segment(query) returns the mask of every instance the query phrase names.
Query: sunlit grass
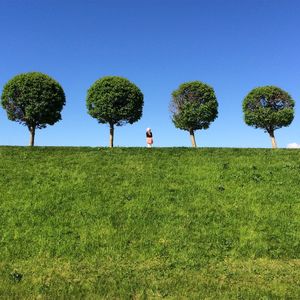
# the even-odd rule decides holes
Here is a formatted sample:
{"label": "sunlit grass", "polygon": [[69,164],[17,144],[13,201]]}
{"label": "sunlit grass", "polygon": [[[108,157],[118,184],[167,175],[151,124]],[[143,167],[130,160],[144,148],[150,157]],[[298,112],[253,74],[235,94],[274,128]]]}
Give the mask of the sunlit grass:
{"label": "sunlit grass", "polygon": [[299,187],[300,155],[298,150],[240,149],[198,149],[176,148],[152,149],[130,148],[101,149],[91,148],[40,148],[0,147],[0,297],[30,298],[34,297],[51,298],[63,297],[118,298],[173,297],[210,298],[300,298],[300,191]]}

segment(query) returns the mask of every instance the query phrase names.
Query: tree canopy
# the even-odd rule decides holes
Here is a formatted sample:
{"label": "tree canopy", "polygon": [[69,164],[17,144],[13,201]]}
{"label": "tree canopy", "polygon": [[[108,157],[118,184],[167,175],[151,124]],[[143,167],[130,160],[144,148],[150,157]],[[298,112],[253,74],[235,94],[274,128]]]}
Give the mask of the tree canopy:
{"label": "tree canopy", "polygon": [[30,72],[17,75],[5,84],[1,98],[2,107],[6,110],[9,121],[10,120],[18,122],[23,125],[27,126],[31,134],[30,145],[34,145],[35,128],[39,129],[44,128],[48,125],[52,125],[61,119],[61,111],[65,103],[65,95],[63,90],[59,83],[47,75],[37,72]]}
{"label": "tree canopy", "polygon": [[172,99],[170,108],[172,115],[172,120],[175,126],[180,129],[189,131],[191,137],[192,145],[196,147],[194,132],[195,130],[204,129],[208,129],[211,123],[217,118],[218,112],[218,103],[213,88],[206,84],[199,81],[192,81],[180,85],[179,88],[172,93]]}
{"label": "tree canopy", "polygon": [[272,142],[272,147],[275,148],[277,147],[275,138],[274,131],[282,127],[289,126],[293,120],[294,116],[294,108],[295,102],[287,92],[275,86],[264,86],[255,88],[246,96],[243,102],[243,108],[245,123],[250,126],[263,129],[268,132],[271,138]]}
{"label": "tree canopy", "polygon": [[144,105],[143,95],[140,89],[126,78],[115,76],[106,76],[96,81],[89,89],[87,95],[87,106],[88,112],[92,117],[97,119],[99,123],[109,124],[110,128],[110,146],[113,147],[114,131],[114,126],[121,126],[127,123],[132,124],[137,121],[142,117],[143,103]]}

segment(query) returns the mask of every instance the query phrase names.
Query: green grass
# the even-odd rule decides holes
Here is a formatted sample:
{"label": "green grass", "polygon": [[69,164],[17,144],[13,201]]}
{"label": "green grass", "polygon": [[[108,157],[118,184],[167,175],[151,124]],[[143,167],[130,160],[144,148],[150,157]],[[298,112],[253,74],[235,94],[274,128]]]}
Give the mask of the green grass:
{"label": "green grass", "polygon": [[57,298],[99,298],[144,299],[148,298],[237,299],[300,299],[300,150],[233,149],[198,149],[176,148],[152,149],[130,148],[101,149],[91,148],[44,148],[0,147],[0,298],[52,299]]}

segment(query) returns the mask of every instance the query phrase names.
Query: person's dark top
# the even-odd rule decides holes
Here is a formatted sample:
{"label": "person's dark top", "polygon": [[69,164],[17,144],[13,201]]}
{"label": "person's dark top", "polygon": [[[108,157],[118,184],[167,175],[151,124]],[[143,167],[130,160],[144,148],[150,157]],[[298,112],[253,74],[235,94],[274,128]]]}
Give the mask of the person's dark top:
{"label": "person's dark top", "polygon": [[146,135],[147,138],[152,138],[152,132],[148,132],[147,130]]}

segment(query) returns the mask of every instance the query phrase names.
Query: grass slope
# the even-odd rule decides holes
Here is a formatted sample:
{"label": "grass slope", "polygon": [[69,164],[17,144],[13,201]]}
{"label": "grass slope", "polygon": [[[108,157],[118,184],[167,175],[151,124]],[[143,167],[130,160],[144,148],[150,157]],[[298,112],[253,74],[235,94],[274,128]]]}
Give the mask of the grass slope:
{"label": "grass slope", "polygon": [[300,298],[300,152],[296,150],[236,149],[197,149],[176,148],[154,149],[128,148],[103,149],[89,148],[40,148],[0,147],[0,297],[53,299],[58,297],[117,298],[198,298],[217,299]]}

